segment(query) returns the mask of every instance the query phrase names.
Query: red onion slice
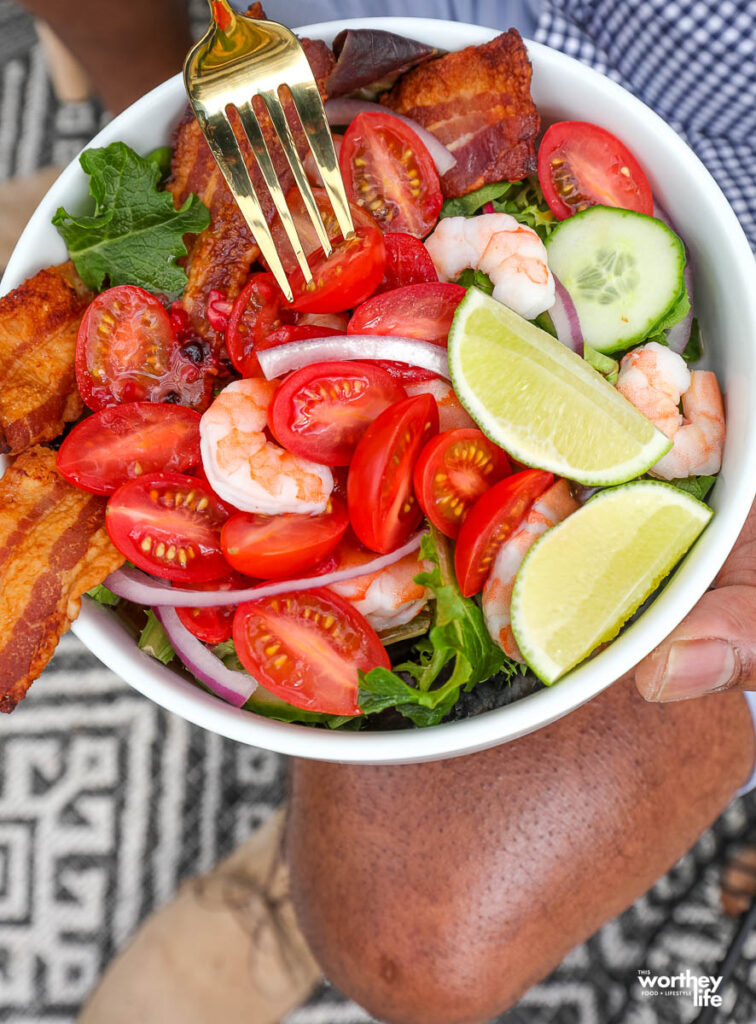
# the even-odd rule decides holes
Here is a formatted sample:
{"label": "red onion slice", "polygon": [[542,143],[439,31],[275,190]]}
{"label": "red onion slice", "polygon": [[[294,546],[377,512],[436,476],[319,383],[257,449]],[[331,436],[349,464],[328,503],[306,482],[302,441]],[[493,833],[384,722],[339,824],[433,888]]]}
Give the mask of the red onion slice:
{"label": "red onion slice", "polygon": [[577,312],[575,305],[568,291],[552,271],[555,285],[555,303],[548,311],[557,333],[558,340],[568,348],[582,357],[584,353],[584,342]]}
{"label": "red onion slice", "polygon": [[438,139],[417,122],[412,119],[399,114],[384,105],[356,99],[334,98],[326,101],[324,107],[329,123],[335,125],[349,124],[359,114],[365,112],[378,112],[392,116],[405,123],[415,132],[426,147],[440,176],[444,174],[457,164],[456,158]]}
{"label": "red onion slice", "polygon": [[684,272],[684,281],[687,291],[690,304],[690,309],[686,317],[665,332],[670,349],[678,354],[682,354],[690,339],[692,324],[694,317],[693,300],[693,275],[689,260],[687,259]]}
{"label": "red onion slice", "polygon": [[419,367],[450,380],[446,348],[428,342],[401,336],[353,335],[315,338],[284,344],[258,352],[258,359],[264,375],[269,379],[274,379],[292,370],[318,362],[364,360],[390,360]]}
{"label": "red onion slice", "polygon": [[236,707],[241,707],[257,687],[257,682],[247,673],[228,669],[218,657],[183,625],[173,607],[163,607],[156,610],[156,615],[161,623],[177,655],[185,666],[199,680],[207,685],[215,694]]}
{"label": "red onion slice", "polygon": [[495,209],[492,201],[488,201],[483,205],[482,210],[482,214],[491,214],[495,212]]}
{"label": "red onion slice", "polygon": [[[684,281],[690,304],[690,310],[684,319],[667,331],[667,341],[670,349],[678,354],[682,354],[690,339],[692,324],[694,317],[693,273],[686,245],[686,262],[684,272]],[[653,213],[654,217],[662,222],[684,241],[672,220],[663,208],[655,203]]]}
{"label": "red onion slice", "polygon": [[284,593],[321,587],[376,572],[393,564],[419,548],[422,534],[418,533],[397,549],[362,564],[316,576],[290,580],[281,580],[244,589],[223,591],[195,591],[172,588],[167,582],[150,576],[138,569],[128,568],[118,569],[107,578],[104,585],[115,594],[134,603],[157,609],[183,607],[216,607],[222,605],[238,604]]}

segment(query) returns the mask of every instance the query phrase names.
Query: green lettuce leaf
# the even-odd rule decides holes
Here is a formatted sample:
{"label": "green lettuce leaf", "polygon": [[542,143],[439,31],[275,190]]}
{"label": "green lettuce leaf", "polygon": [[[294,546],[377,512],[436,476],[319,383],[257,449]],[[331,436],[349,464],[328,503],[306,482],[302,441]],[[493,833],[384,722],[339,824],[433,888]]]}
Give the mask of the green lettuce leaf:
{"label": "green lettuce leaf", "polygon": [[147,616],[147,621],[138,640],[138,647],[154,658],[166,665],[176,657],[173,647],[162,625],[155,615],[154,611],[150,610]]}
{"label": "green lettuce leaf", "polygon": [[157,147],[148,153],[145,158],[157,166],[160,176],[160,182],[164,181],[170,175],[173,152],[171,145],[170,146]]}
{"label": "green lettuce leaf", "polygon": [[673,306],[667,312],[661,321],[654,329],[656,333],[668,330],[684,319],[690,311],[690,303],[687,288],[683,287],[683,290]]}
{"label": "green lettuce leaf", "polygon": [[441,207],[440,219],[453,216],[470,216],[474,214],[485,204],[501,198],[518,183],[507,181],[503,181],[485,185],[478,189],[463,196],[445,200]]}
{"label": "green lettuce leaf", "polygon": [[689,339],[682,354],[683,359],[688,363],[695,363],[703,356],[703,344],[698,319],[694,317],[691,324],[691,330]]}
{"label": "green lettuce leaf", "polygon": [[434,623],[428,635],[414,646],[415,660],[396,665],[393,671],[383,668],[360,673],[359,705],[366,716],[392,707],[419,726],[433,725],[441,721],[454,705],[463,689],[469,692],[478,683],[500,673],[509,677],[522,670],[521,666],[507,658],[489,636],[480,607],[475,600],[463,597],[455,578],[448,540],[431,527],[431,532],[423,537],[420,557],[432,563],[432,570],[418,574],[416,581],[430,589],[435,599]]}
{"label": "green lettuce leaf", "polygon": [[685,478],[672,479],[667,482],[703,502],[706,498],[716,481],[717,477],[713,475],[708,476],[700,476]]}
{"label": "green lettuce leaf", "polygon": [[532,176],[514,184],[513,188],[498,199],[493,200],[494,211],[508,213],[521,223],[533,228],[544,241],[559,223],[547,204],[537,178]]}
{"label": "green lettuce leaf", "polygon": [[102,605],[112,607],[118,605],[121,599],[107,588],[101,584],[87,590],[87,595]]}
{"label": "green lettuce leaf", "polygon": [[202,232],[210,222],[210,213],[196,195],[191,195],[179,210],[175,210],[171,194],[157,188],[161,175],[160,157],[143,158],[122,142],[116,142],[104,148],[86,150],[80,157],[81,166],[90,177],[90,191],[95,203],[94,214],[76,217],[60,207],[52,221],[65,241],[70,255],[82,279],[88,287],[99,291],[106,282],[111,286],[122,284],[138,285],[152,292],[175,297],[183,291],[187,281],[186,273],[175,262],[187,252],[182,236]]}
{"label": "green lettuce leaf", "polygon": [[455,283],[466,288],[475,286],[489,296],[493,293],[494,286],[488,275],[478,269],[466,268],[459,276]]}
{"label": "green lettuce leaf", "polygon": [[599,352],[588,345],[584,345],[584,360],[605,377],[609,383],[616,385],[618,377],[619,367],[618,361],[605,354]]}
{"label": "green lettuce leaf", "polygon": [[520,222],[534,228],[543,240],[559,224],[547,204],[537,178],[533,176],[516,182],[505,181],[488,184],[464,196],[446,200],[442,206],[440,218],[455,216],[471,216],[477,213],[486,203],[491,202],[495,212],[508,213]]}

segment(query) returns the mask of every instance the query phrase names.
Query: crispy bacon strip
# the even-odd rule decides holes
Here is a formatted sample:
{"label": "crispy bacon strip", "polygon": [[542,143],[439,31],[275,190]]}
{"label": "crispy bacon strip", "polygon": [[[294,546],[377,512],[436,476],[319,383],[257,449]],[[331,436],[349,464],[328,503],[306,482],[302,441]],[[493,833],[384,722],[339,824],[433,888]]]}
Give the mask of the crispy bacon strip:
{"label": "crispy bacon strip", "polygon": [[[167,186],[178,208],[193,191],[208,207],[211,214],[211,225],[191,242],[185,262],[188,278],[183,303],[195,332],[220,348],[220,339],[207,321],[206,312],[210,290],[217,289],[233,300],[239,293],[248,275],[251,264],[259,258],[259,250],[220,172],[192,113],[188,112],[178,127],[175,136],[171,179]],[[302,39],[302,44],[323,96],[324,82],[335,64],[331,50],[321,41]],[[285,193],[294,183],[293,176],[268,118],[260,122],[278,175]],[[238,130],[241,147],[268,221],[273,220],[274,208],[243,132]],[[307,154],[308,146],[292,104],[290,100],[283,105],[301,156]],[[255,2],[247,13],[250,17],[265,18],[261,4]]]}
{"label": "crispy bacon strip", "polygon": [[59,639],[79,612],[81,594],[102,581],[125,561],[110,541],[104,526],[106,499],[79,490],[69,485],[57,472],[55,452],[43,447],[35,447],[21,455],[0,479],[0,712],[11,712],[51,658]]}
{"label": "crispy bacon strip", "polygon": [[77,275],[72,263],[42,270],[0,300],[0,364],[4,370],[0,393],[0,452],[13,454],[20,453],[34,444],[51,440],[61,433],[65,423],[79,419],[83,406],[76,387],[74,361],[77,330],[85,309],[93,297]]}
{"label": "crispy bacon strip", "polygon": [[440,179],[444,198],[462,196],[488,183],[504,180],[519,180],[536,169],[535,140],[541,122],[530,94],[531,68],[523,42],[516,29],[511,29],[487,43],[445,55],[409,71],[383,100],[390,108],[417,121],[436,136],[456,156],[457,164]]}

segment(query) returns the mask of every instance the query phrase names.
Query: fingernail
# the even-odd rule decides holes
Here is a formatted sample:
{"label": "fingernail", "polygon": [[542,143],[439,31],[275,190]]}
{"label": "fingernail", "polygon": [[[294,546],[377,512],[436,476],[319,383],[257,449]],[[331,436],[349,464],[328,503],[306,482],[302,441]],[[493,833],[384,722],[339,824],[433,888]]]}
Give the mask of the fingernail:
{"label": "fingernail", "polygon": [[736,653],[731,644],[722,639],[692,639],[675,641],[671,645],[661,678],[656,700],[663,701],[682,700],[714,692],[727,686],[735,678],[737,667]]}

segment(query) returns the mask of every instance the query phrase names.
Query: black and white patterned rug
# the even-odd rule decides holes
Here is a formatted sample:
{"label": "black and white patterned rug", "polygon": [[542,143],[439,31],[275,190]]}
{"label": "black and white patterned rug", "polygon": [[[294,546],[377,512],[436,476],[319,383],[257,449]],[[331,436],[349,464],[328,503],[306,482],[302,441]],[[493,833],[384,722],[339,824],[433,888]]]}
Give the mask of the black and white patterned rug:
{"label": "black and white patterned rug", "polygon": [[[65,637],[48,669],[13,715],[0,721],[0,1021],[10,1024],[70,1024],[99,975],[149,912],[170,898],[183,878],[208,870],[265,819],[284,796],[284,759],[219,738],[161,710],[119,680],[71,635]],[[663,974],[714,974],[737,926],[720,912],[718,884],[724,860],[748,834],[756,805],[755,796],[734,802],[687,856],[640,901],[571,954],[557,970],[500,1019],[503,1024],[673,1024],[693,1021],[697,1012],[685,998],[641,999],[637,978],[639,966]],[[53,98],[29,19],[6,0],[0,0],[0,181],[50,163],[66,163],[99,128],[104,116],[96,103],[60,105]],[[717,1023],[752,1024],[756,1018],[756,935],[752,935]],[[304,1007],[290,1014],[285,1024],[355,1024],[372,1019],[325,984]],[[204,18],[204,5],[196,2],[192,11]]]}

